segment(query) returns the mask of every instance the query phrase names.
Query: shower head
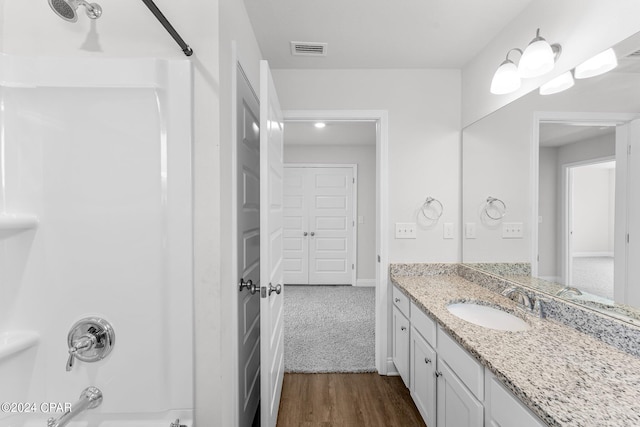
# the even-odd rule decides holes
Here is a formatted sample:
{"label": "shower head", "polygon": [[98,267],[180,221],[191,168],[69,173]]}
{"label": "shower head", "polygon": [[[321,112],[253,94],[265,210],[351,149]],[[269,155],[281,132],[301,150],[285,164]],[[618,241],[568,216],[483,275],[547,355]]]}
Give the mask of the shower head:
{"label": "shower head", "polygon": [[87,16],[92,19],[96,19],[100,17],[102,13],[102,8],[96,3],[88,3],[83,0],[48,0],[49,4],[55,13],[63,19],[69,22],[77,22],[77,8],[81,5],[85,7]]}

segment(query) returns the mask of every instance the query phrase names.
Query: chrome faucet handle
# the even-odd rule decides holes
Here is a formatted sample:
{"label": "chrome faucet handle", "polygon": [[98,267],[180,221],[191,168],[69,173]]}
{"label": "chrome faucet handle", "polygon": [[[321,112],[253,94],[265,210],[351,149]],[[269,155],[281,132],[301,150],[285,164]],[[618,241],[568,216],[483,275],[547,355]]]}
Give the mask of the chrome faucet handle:
{"label": "chrome faucet handle", "polygon": [[85,352],[94,348],[98,340],[97,336],[92,333],[87,333],[74,342],[72,346],[68,349],[69,355],[66,367],[66,371],[70,371],[73,366],[74,360],[77,354]]}
{"label": "chrome faucet handle", "polygon": [[69,350],[69,356],[66,366],[66,371],[70,371],[73,367],[75,358],[85,362],[95,362],[103,359],[109,354],[115,343],[115,333],[110,323],[103,319],[95,317],[90,317],[81,320],[75,323],[70,330],[67,338]]}

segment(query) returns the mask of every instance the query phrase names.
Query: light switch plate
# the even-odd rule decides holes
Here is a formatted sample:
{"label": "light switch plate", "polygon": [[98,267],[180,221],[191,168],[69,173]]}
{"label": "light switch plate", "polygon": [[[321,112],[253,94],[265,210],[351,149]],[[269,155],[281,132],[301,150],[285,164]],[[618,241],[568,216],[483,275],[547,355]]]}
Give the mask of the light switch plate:
{"label": "light switch plate", "polygon": [[467,222],[466,224],[465,222],[465,238],[468,239],[475,239],[476,237],[476,223],[471,222]]}
{"label": "light switch plate", "polygon": [[417,235],[416,230],[416,223],[395,223],[395,239],[415,239]]}
{"label": "light switch plate", "polygon": [[454,224],[452,223],[444,223],[443,226],[443,238],[446,239],[453,239],[454,237]]}

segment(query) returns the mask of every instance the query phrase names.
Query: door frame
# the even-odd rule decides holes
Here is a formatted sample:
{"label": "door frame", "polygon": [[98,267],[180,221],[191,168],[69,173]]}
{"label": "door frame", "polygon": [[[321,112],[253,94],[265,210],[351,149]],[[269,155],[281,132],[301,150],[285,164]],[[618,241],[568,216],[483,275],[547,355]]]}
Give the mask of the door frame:
{"label": "door frame", "polygon": [[352,262],[354,267],[351,274],[351,286],[357,286],[357,267],[358,269],[357,257],[358,253],[357,246],[358,241],[357,236],[358,224],[357,220],[358,214],[357,204],[358,188],[358,180],[357,178],[358,164],[340,164],[318,163],[287,163],[285,162],[283,166],[286,168],[290,167],[305,168],[351,168],[352,170],[354,180],[352,188],[352,214],[353,228],[351,237],[352,245]]}
{"label": "door frame", "polygon": [[574,286],[572,283],[573,274],[572,270],[573,252],[572,232],[573,226],[572,220],[573,216],[573,177],[571,173],[572,169],[583,166],[593,165],[610,161],[616,160],[616,156],[606,156],[575,162],[561,164],[561,181],[562,191],[561,195],[562,215],[561,229],[563,243],[562,248],[561,264],[562,278],[566,286]]}
{"label": "door frame", "polygon": [[378,265],[376,269],[375,304],[376,309],[375,340],[376,352],[375,356],[377,372],[382,375],[393,373],[395,369],[388,347],[388,341],[390,325],[390,296],[388,250],[389,227],[388,222],[388,171],[389,167],[388,156],[388,110],[283,110],[284,121],[313,121],[317,120],[336,121],[372,121],[376,123],[376,248],[378,256]]}

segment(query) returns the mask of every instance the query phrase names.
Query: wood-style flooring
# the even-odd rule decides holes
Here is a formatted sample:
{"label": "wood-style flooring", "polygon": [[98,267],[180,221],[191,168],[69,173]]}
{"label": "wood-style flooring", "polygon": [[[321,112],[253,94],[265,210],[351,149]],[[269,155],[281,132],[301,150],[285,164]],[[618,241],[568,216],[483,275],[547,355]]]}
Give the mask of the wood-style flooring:
{"label": "wood-style flooring", "polygon": [[382,376],[376,373],[356,374],[299,374],[285,373],[277,427],[426,427],[407,389],[399,376]]}

